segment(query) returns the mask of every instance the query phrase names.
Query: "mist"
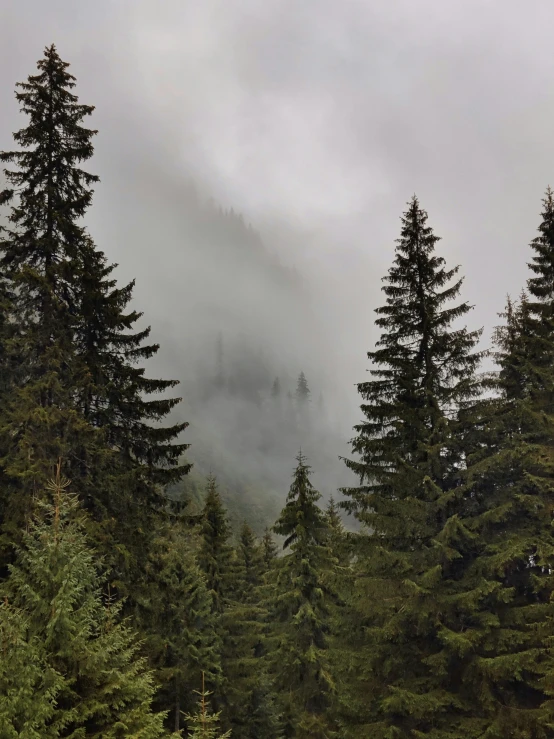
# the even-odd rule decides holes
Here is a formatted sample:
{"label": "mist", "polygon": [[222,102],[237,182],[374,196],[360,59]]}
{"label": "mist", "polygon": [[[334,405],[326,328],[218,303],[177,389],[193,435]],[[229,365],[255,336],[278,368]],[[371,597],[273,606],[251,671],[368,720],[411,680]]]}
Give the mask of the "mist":
{"label": "mist", "polygon": [[[189,455],[201,475],[213,470],[240,503],[238,517],[261,505],[260,519],[274,513],[285,498],[298,447],[302,446],[314,468],[314,481],[326,498],[352,479],[338,456],[348,453],[347,443],[361,414],[355,384],[367,379],[367,354],[376,339],[373,310],[381,303],[380,282],[391,261],[405,203],[416,191],[449,265],[461,263],[466,279],[462,297],[475,306],[468,327],[484,327],[483,346],[487,346],[507,293],[518,294],[526,278],[527,246],[537,227],[541,196],[552,177],[554,154],[549,138],[554,121],[553,68],[549,36],[554,10],[547,1],[535,3],[532,17],[520,3],[424,0],[415,6],[405,0],[373,7],[365,2],[264,2],[183,4],[172,0],[81,3],[28,1],[3,5],[0,11],[1,150],[13,148],[11,134],[23,124],[11,91],[31,73],[46,44],[55,43],[62,58],[70,62],[81,102],[97,106],[89,124],[99,131],[90,170],[102,177],[86,221],[96,243],[118,267],[121,282],[136,278],[135,303],[162,349],[148,365],[148,374],[179,379],[183,400],[172,419],[191,422],[183,437],[191,446]],[[278,376],[284,393],[294,393],[299,372],[304,370],[312,393],[309,425],[272,426],[271,386]],[[213,389],[218,370],[218,336],[222,339],[225,388]],[[250,392],[236,388],[239,374]]]}

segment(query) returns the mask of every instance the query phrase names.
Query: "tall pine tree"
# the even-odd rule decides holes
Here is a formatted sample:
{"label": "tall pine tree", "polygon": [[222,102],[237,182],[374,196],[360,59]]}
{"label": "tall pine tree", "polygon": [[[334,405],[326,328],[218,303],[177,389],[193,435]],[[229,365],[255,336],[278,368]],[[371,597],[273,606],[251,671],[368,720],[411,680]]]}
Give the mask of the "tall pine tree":
{"label": "tall pine tree", "polygon": [[[7,478],[1,508],[6,540],[12,539],[31,506],[31,499],[51,473],[51,460],[63,456],[97,527],[96,534],[110,552],[120,554],[116,568],[120,579],[126,561],[138,559],[145,550],[149,532],[155,528],[153,509],[164,507],[163,486],[180,478],[190,467],[179,462],[186,445],[171,443],[188,424],[180,423],[164,428],[160,423],[180,399],[145,399],[177,384],[173,381],[147,379],[137,362],[154,355],[159,346],[143,344],[150,330],[132,331],[141,314],[128,309],[134,283],[118,288],[104,254],[96,249],[81,221],[91,203],[96,176],[81,169],[81,163],[92,157],[94,131],[82,126],[83,119],[91,114],[94,107],[81,105],[73,91],[75,79],[52,45],[38,63],[39,74],[22,83],[16,96],[30,124],[13,136],[22,150],[0,153],[0,160],[17,165],[4,173],[11,187],[1,192],[0,202],[12,205],[8,227],[3,229],[0,247],[2,272],[14,288],[13,317],[19,333],[9,342],[12,364],[20,365],[15,387],[2,414],[3,464]],[[136,568],[124,576],[127,581],[136,579]]]}
{"label": "tall pine tree", "polygon": [[20,91],[16,95],[22,111],[29,116],[29,125],[13,135],[22,150],[0,153],[0,161],[17,165],[15,169],[3,170],[9,187],[0,193],[0,204],[12,204],[7,226],[0,233],[0,264],[3,280],[9,280],[13,297],[12,319],[17,328],[16,336],[9,342],[8,361],[19,368],[2,414],[0,430],[5,477],[1,506],[1,514],[5,539],[13,539],[31,507],[32,496],[41,492],[52,473],[51,460],[62,456],[68,460],[68,471],[76,478],[86,479],[89,466],[102,467],[101,438],[75,409],[74,390],[82,370],[75,352],[72,312],[75,297],[74,282],[68,268],[70,261],[76,257],[85,237],[84,229],[79,222],[91,201],[93,184],[98,178],[81,169],[78,164],[91,156],[93,131],[82,126],[81,121],[93,111],[92,107],[80,105],[72,92],[74,80],[52,45],[38,63],[39,74],[18,85]]}
{"label": "tall pine tree", "polygon": [[554,203],[552,191],[547,189],[539,234],[530,244],[534,254],[530,266],[533,273],[518,304],[508,301],[504,325],[496,330],[497,396],[485,401],[478,410],[466,477],[467,503],[474,562],[461,583],[472,597],[475,614],[466,627],[464,639],[470,645],[461,682],[469,694],[468,685],[479,686],[471,695],[470,717],[463,726],[467,736],[526,736],[541,739],[550,736],[554,722],[554,661],[551,656],[554,600],[552,509],[554,505],[554,467],[551,456],[554,445]]}
{"label": "tall pine tree", "polygon": [[443,736],[440,732],[468,708],[459,706],[457,662],[459,644],[447,637],[461,630],[470,604],[457,596],[457,569],[471,546],[471,537],[460,520],[459,478],[464,461],[457,413],[474,403],[481,387],[475,373],[481,356],[476,347],[480,332],[470,332],[458,323],[471,310],[467,302],[455,303],[463,281],[457,275],[459,268],[447,269],[443,258],[434,251],[438,238],[427,224],[427,215],[414,195],[404,215],[394,261],[385,280],[386,305],[377,309],[377,325],[382,332],[374,352],[368,352],[373,380],[358,385],[365,421],[354,428],[358,434],[350,444],[359,458],[347,460],[347,466],[359,476],[361,485],[343,490],[347,499],[342,505],[362,522],[370,534],[360,539],[354,595],[357,617],[352,626],[352,640],[359,662],[353,666],[358,684],[357,697],[349,697],[352,736],[396,737]]}

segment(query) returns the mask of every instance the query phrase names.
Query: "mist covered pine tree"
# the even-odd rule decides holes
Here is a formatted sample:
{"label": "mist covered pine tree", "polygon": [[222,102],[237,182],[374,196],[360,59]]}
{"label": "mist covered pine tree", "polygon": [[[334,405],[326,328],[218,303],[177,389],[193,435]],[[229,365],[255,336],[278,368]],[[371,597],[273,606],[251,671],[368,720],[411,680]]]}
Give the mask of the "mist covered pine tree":
{"label": "mist covered pine tree", "polygon": [[295,393],[295,397],[299,407],[304,407],[310,400],[310,396],[311,394],[306,377],[303,371],[301,371],[297,381],[297,385]]}

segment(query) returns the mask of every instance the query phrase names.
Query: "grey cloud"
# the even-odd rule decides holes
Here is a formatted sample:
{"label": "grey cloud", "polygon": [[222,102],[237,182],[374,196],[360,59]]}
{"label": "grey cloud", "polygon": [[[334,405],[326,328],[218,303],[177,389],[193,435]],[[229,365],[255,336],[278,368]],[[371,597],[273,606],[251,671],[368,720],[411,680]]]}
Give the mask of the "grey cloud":
{"label": "grey cloud", "polygon": [[[526,278],[527,245],[537,229],[542,193],[553,177],[554,67],[551,45],[554,6],[547,0],[522,3],[515,0],[400,0],[370,3],[365,0],[266,0],[183,2],[179,0],[97,0],[93,3],[24,1],[4,4],[0,12],[0,88],[2,96],[0,147],[7,148],[20,119],[9,90],[31,72],[45,45],[54,41],[78,78],[80,98],[97,106],[92,124],[99,129],[94,169],[102,178],[88,222],[99,244],[120,266],[121,277],[137,276],[137,302],[166,340],[161,361],[169,369],[187,361],[178,347],[187,343],[170,316],[179,304],[183,284],[195,271],[208,279],[209,265],[180,242],[182,193],[190,176],[202,192],[241,212],[263,232],[268,246],[305,275],[307,315],[297,335],[286,340],[295,317],[287,314],[280,344],[328,371],[325,381],[348,409],[339,424],[346,438],[358,414],[354,383],[365,378],[365,353],[374,341],[373,310],[381,301],[380,279],[389,265],[405,202],[417,191],[449,261],[461,264],[466,277],[463,296],[476,306],[471,327],[484,326],[486,344],[507,292],[517,295]],[[270,316],[251,316],[253,331],[264,331]],[[245,300],[262,302],[265,296],[253,287]]]}

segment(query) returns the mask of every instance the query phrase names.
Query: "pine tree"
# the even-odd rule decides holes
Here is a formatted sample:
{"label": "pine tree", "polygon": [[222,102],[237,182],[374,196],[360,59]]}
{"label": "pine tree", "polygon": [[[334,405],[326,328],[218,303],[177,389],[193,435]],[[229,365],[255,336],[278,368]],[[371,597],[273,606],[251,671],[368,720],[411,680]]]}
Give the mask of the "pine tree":
{"label": "pine tree", "polygon": [[226,511],[223,505],[215,477],[210,475],[207,486],[206,497],[200,523],[200,546],[198,558],[200,567],[205,574],[208,588],[212,596],[213,602],[213,609],[215,613],[222,613],[224,608],[224,600],[227,593],[228,576],[230,572],[231,548],[229,541],[231,533]]}
{"label": "pine tree", "polygon": [[[268,637],[268,611],[265,606],[262,590],[265,565],[262,549],[248,524],[244,524],[240,533],[232,579],[232,591],[228,597],[222,623],[224,638],[224,671],[228,687],[226,693],[228,723],[232,728],[233,737],[237,739],[248,739],[264,719],[269,732],[275,720],[275,698],[266,679],[265,690],[257,690],[261,680],[265,679],[267,646],[271,646]],[[253,714],[253,703],[254,693],[256,710]],[[273,738],[270,732],[267,739]]]}
{"label": "pine tree", "polygon": [[472,598],[475,613],[463,636],[471,648],[466,658],[464,689],[475,685],[468,714],[466,735],[525,736],[541,738],[550,736],[554,722],[554,663],[551,654],[554,611],[552,563],[554,559],[554,538],[550,517],[554,502],[554,470],[551,451],[554,443],[554,206],[551,189],[547,189],[538,237],[530,244],[535,254],[530,266],[534,274],[517,304],[509,300],[504,316],[505,323],[495,331],[496,359],[499,369],[496,380],[497,395],[480,405],[465,480],[474,565],[467,568],[460,585]]}
{"label": "pine tree", "polygon": [[83,127],[80,122],[94,110],[89,106],[79,105],[72,91],[74,79],[52,45],[38,63],[39,74],[18,85],[21,90],[16,96],[22,110],[30,119],[28,126],[14,134],[15,141],[23,147],[22,151],[0,152],[0,161],[17,165],[15,170],[3,170],[10,187],[0,193],[0,204],[12,204],[7,227],[1,227],[0,264],[2,275],[11,285],[13,321],[18,331],[9,344],[8,361],[15,368],[14,384],[3,407],[0,432],[5,480],[0,508],[5,539],[13,539],[31,507],[31,497],[41,491],[53,471],[51,460],[62,456],[68,460],[68,472],[84,481],[90,467],[109,463],[109,456],[102,446],[101,438],[75,410],[73,389],[82,370],[75,352],[71,308],[74,303],[74,287],[68,264],[77,254],[85,236],[84,228],[78,223],[92,199],[91,185],[99,179],[79,168],[79,162],[92,155],[92,138],[96,132]]}
{"label": "pine tree", "polygon": [[305,374],[301,371],[297,381],[297,385],[295,393],[295,397],[299,407],[304,407],[304,405],[308,403],[310,399],[310,392]]}
{"label": "pine tree", "polygon": [[327,525],[324,514],[317,505],[321,495],[313,487],[309,479],[311,472],[304,456],[299,452],[293,480],[284,509],[274,527],[275,532],[285,537],[284,547],[291,550],[279,561],[273,617],[277,624],[279,644],[272,654],[273,671],[278,689],[283,698],[284,708],[284,736],[288,737],[317,739],[332,736],[328,713],[334,692],[334,683],[329,664],[328,645],[331,595],[321,573],[334,565],[327,544]]}
{"label": "pine tree", "polygon": [[166,505],[160,488],[181,478],[190,468],[179,460],[187,445],[171,443],[187,426],[186,422],[163,428],[159,423],[181,399],[144,399],[175,385],[176,381],[148,380],[136,362],[156,354],[158,345],[143,345],[150,329],[131,331],[141,314],[128,309],[134,283],[118,288],[112,275],[115,265],[109,265],[80,222],[92,202],[92,185],[99,179],[78,166],[92,156],[94,132],[81,124],[95,109],[80,104],[72,91],[76,82],[52,45],[38,63],[39,73],[18,86],[23,90],[16,95],[30,124],[13,136],[23,150],[0,154],[2,161],[14,163],[17,169],[4,171],[11,187],[0,194],[0,202],[11,203],[10,228],[4,229],[0,245],[2,273],[12,285],[14,318],[19,335],[10,341],[12,365],[17,361],[21,368],[0,424],[0,441],[4,439],[3,465],[8,479],[0,508],[3,515],[5,540],[13,540],[31,506],[30,497],[40,491],[51,472],[50,460],[63,457],[96,526],[95,537],[114,556],[119,553],[115,576],[119,580],[128,560],[136,566],[126,576],[127,582],[137,580],[137,559],[146,551],[149,532],[155,529],[153,509]]}
{"label": "pine tree", "polygon": [[[84,532],[84,523],[76,498],[66,491],[67,481],[60,479],[58,466],[58,476],[51,486],[51,498],[40,502],[38,515],[24,535],[23,545],[18,549],[16,563],[10,566],[10,577],[2,587],[4,602],[24,613],[28,627],[23,637],[12,639],[8,648],[23,655],[27,649],[36,652],[36,663],[43,675],[37,684],[32,674],[19,671],[13,676],[15,682],[23,678],[28,687],[39,688],[40,737],[66,737],[82,735],[107,738],[131,735],[147,738],[163,736],[163,715],[151,713],[151,704],[154,692],[153,680],[144,660],[137,655],[139,646],[134,635],[119,617],[120,605],[102,595],[103,581]],[[29,727],[37,720],[34,702],[30,702],[11,717],[2,716],[6,726]],[[44,706],[44,688],[50,691],[50,706]],[[16,696],[22,685],[17,685],[7,694]],[[1,623],[6,624],[5,614]]]}
{"label": "pine tree", "polygon": [[37,739],[52,736],[49,732],[49,726],[55,713],[56,700],[63,687],[63,677],[48,667],[37,638],[28,638],[29,622],[26,614],[19,609],[14,608],[6,599],[0,606],[0,737],[22,737],[30,739]]}
{"label": "pine tree", "polygon": [[357,617],[352,626],[351,642],[358,657],[352,668],[358,683],[357,698],[349,697],[353,736],[395,737],[440,736],[470,708],[459,695],[460,642],[465,620],[472,617],[471,599],[458,593],[459,567],[470,552],[472,536],[459,517],[464,511],[459,492],[460,472],[464,462],[457,414],[473,404],[481,389],[476,373],[481,354],[475,349],[480,333],[451,325],[466,316],[471,307],[466,303],[451,304],[459,294],[463,279],[456,279],[459,268],[446,269],[445,260],[434,252],[438,238],[427,224],[427,217],[415,195],[402,219],[402,231],[384,288],[387,303],[377,310],[377,325],[382,331],[375,351],[368,353],[374,380],[358,385],[366,420],[354,428],[358,434],[350,444],[359,458],[346,463],[360,477],[360,486],[343,490],[347,499],[342,505],[359,519],[371,534],[362,538],[357,549],[356,589],[350,602],[356,604]]}
{"label": "pine tree", "polygon": [[191,540],[190,529],[182,517],[177,517],[168,522],[155,542],[149,557],[145,590],[147,597],[140,610],[139,624],[147,635],[147,649],[150,662],[155,668],[156,677],[161,685],[156,697],[156,705],[161,710],[168,712],[168,722],[176,733],[180,730],[181,712],[193,710],[194,706],[191,700],[194,690],[200,688],[200,676],[204,671],[209,687],[217,688],[222,679],[220,639],[216,629],[217,619],[213,612],[213,604],[204,576],[195,561],[195,542]]}
{"label": "pine tree", "polygon": [[277,556],[278,550],[272,535],[270,529],[266,527],[262,541],[262,545],[263,559],[265,564],[266,572],[270,569],[274,563]]}
{"label": "pine tree", "polygon": [[280,377],[276,377],[273,382],[271,392],[271,397],[275,400],[279,400],[281,396],[281,384],[279,378]]}
{"label": "pine tree", "polygon": [[215,387],[221,390],[225,387],[224,356],[223,341],[223,336],[221,332],[219,332],[216,343],[216,364],[215,383]]}
{"label": "pine tree", "polygon": [[193,714],[186,715],[187,727],[193,731],[188,731],[188,735],[194,739],[229,739],[232,732],[228,731],[223,734],[219,732],[219,713],[212,713],[209,707],[208,700],[211,694],[208,690],[205,690],[204,683],[201,691],[195,691],[199,696],[197,711]]}

